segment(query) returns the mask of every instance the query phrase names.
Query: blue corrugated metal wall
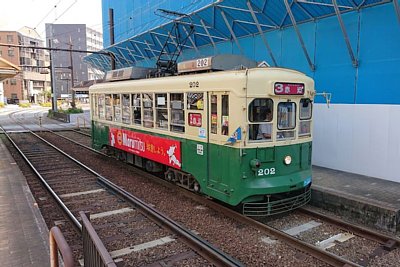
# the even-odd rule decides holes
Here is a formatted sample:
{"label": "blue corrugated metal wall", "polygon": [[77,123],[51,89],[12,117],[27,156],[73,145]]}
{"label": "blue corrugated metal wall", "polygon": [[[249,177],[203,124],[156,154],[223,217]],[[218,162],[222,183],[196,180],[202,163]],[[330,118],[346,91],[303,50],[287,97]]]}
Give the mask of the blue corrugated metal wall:
{"label": "blue corrugated metal wall", "polygon": [[373,104],[377,103],[388,104],[400,104],[400,22],[397,20],[392,3],[387,5],[371,8],[362,13],[361,21],[360,48],[359,54],[361,63],[358,72],[356,103],[365,104]]}
{"label": "blue corrugated metal wall", "polygon": [[[392,3],[362,9],[358,12],[344,13],[342,17],[355,55],[360,62],[357,68],[353,66],[336,15],[316,21],[298,25],[310,57],[316,67],[316,71],[311,71],[293,27],[266,33],[267,38],[271,46],[278,65],[299,70],[314,78],[316,82],[316,87],[319,92],[325,91],[333,93],[332,103],[357,104],[400,104],[400,24],[397,19],[394,8]],[[115,27],[116,43],[132,36],[135,31],[132,25],[143,25],[158,18],[153,11],[158,8],[164,8],[172,10],[179,10],[188,2],[168,1],[119,1],[103,0],[103,17],[108,18],[108,8],[113,1],[112,6],[115,10],[115,17],[124,19],[115,19],[116,29]],[[259,35],[238,39],[245,55],[258,61],[264,60],[272,62],[264,45]],[[233,40],[225,43],[217,43],[217,50],[210,46],[200,47],[198,52],[186,49],[180,60],[216,54],[229,53],[240,54],[241,51]],[[106,45],[108,40],[107,23],[108,19],[103,19],[105,41]],[[127,13],[136,14],[134,19],[127,19]],[[316,102],[324,102],[323,97],[317,97]],[[204,5],[213,1],[208,0],[200,1]]]}

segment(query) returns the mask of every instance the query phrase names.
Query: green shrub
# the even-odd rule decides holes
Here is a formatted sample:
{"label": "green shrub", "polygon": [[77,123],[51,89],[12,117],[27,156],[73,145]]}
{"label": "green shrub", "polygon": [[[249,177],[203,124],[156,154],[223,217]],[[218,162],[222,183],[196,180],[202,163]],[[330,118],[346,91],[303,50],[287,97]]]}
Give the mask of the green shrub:
{"label": "green shrub", "polygon": [[45,107],[51,107],[52,105],[52,103],[50,102],[44,102],[46,103],[41,103],[40,106]]}
{"label": "green shrub", "polygon": [[31,107],[31,104],[29,103],[19,103],[19,105],[18,103],[19,107],[26,108]]}
{"label": "green shrub", "polygon": [[64,110],[60,108],[59,107],[58,112],[62,113],[71,114],[83,113],[83,112],[82,108],[69,108],[66,110]]}
{"label": "green shrub", "polygon": [[69,108],[68,111],[69,114],[83,113],[83,112],[82,108]]}

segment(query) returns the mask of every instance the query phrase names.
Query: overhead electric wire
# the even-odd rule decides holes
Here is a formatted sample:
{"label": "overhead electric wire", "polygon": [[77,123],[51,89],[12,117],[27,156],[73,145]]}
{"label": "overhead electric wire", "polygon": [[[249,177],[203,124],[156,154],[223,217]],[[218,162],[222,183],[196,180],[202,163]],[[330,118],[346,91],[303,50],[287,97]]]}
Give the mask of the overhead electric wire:
{"label": "overhead electric wire", "polygon": [[55,19],[53,23],[55,22],[69,10],[72,6],[76,4],[78,0],[75,0],[69,7],[68,6],[66,10],[63,11],[65,12],[63,12],[57,17]]}
{"label": "overhead electric wire", "polygon": [[[78,0],[75,0],[72,4],[65,9],[61,14],[57,16],[51,24],[55,24],[53,23],[55,22],[61,17],[71,8],[72,8],[72,6],[76,4]],[[39,35],[43,35],[44,32],[43,32]],[[60,1],[61,3],[61,0]]]}
{"label": "overhead electric wire", "polygon": [[58,4],[63,0],[59,0],[61,1],[58,1],[58,3],[54,5],[54,7],[40,20],[40,22],[32,29],[36,30],[39,25],[46,19],[53,10],[53,9],[57,8]]}

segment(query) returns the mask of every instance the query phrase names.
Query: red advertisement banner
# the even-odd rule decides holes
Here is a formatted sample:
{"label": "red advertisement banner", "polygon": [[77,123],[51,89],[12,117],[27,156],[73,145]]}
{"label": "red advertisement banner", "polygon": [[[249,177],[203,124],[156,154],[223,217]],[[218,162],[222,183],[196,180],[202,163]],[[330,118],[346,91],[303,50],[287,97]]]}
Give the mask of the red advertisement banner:
{"label": "red advertisement banner", "polygon": [[181,149],[179,141],[173,140],[127,130],[110,127],[109,138],[110,145],[114,147],[145,158],[170,166],[181,170]]}

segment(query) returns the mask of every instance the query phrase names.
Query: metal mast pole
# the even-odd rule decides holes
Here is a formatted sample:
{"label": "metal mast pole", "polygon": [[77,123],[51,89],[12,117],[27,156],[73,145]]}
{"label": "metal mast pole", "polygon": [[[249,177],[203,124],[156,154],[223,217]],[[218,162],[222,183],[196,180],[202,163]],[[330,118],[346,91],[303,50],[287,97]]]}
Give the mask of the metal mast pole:
{"label": "metal mast pole", "polygon": [[[57,110],[57,98],[55,90],[55,80],[54,69],[54,65],[52,61],[52,55],[53,51],[51,50],[50,49],[49,57],[50,65],[50,69],[51,87],[52,106],[52,111],[56,112]],[[49,39],[48,42],[49,49],[51,46],[52,39]]]}
{"label": "metal mast pole", "polygon": [[74,74],[73,65],[72,48],[72,40],[70,35],[70,40],[69,44],[70,48],[69,54],[70,52],[70,62],[71,80],[71,90],[72,98],[71,107],[74,109],[76,107],[75,98],[75,91],[73,90],[74,84]]}
{"label": "metal mast pole", "polygon": [[[109,10],[109,28],[110,42],[110,46],[114,45],[115,41],[114,34],[114,11],[111,7]],[[111,70],[115,70],[116,68],[116,64],[115,59],[112,55],[111,58]]]}

